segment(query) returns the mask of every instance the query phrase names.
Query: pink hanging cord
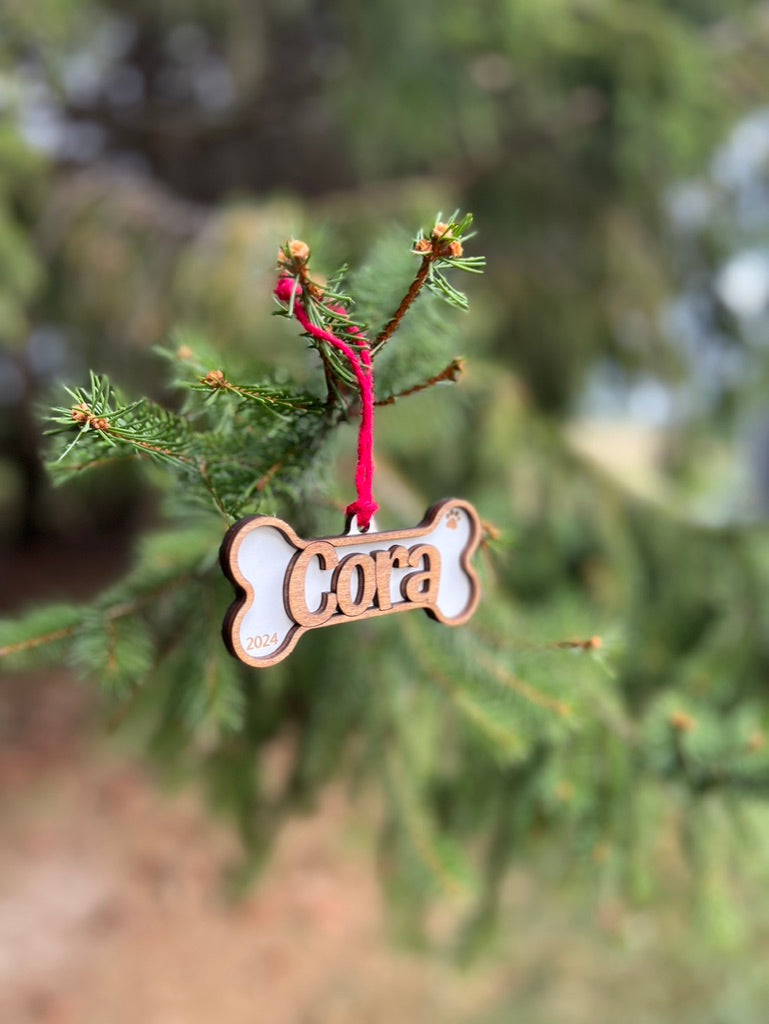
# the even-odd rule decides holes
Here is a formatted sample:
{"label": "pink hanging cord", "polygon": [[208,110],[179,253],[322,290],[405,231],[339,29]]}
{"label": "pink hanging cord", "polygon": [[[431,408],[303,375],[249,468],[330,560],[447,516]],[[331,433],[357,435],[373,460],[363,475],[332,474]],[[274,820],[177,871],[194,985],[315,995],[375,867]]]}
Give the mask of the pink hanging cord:
{"label": "pink hanging cord", "polygon": [[[357,517],[358,530],[363,533],[367,532],[373,516],[379,508],[373,496],[373,424],[374,402],[373,368],[368,343],[358,328],[351,326],[349,331],[359,337],[361,346],[360,353],[332,333],[314,325],[310,320],[301,298],[301,287],[298,281],[288,276],[282,276],[276,285],[275,294],[281,301],[288,303],[294,298],[293,312],[307,333],[317,340],[324,341],[342,353],[351,365],[359,387],[361,403],[361,419],[359,428],[355,479],[357,499],[345,509],[348,522]],[[328,306],[333,312],[344,312],[340,307]]]}

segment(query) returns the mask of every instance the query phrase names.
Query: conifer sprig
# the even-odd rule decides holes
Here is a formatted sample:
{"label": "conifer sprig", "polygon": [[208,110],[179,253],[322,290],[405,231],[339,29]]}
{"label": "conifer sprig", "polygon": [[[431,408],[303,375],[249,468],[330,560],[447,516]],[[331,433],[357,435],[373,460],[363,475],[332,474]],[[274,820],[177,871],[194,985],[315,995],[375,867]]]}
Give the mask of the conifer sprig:
{"label": "conifer sprig", "polygon": [[71,406],[54,408],[51,418],[52,425],[47,431],[48,436],[76,431],[74,439],[66,446],[56,460],[55,465],[63,463],[76,445],[90,442],[90,450],[103,454],[105,447],[120,448],[161,461],[190,466],[194,460],[185,452],[189,447],[189,429],[182,418],[147,400],[127,402],[106,378],[91,372],[89,388],[65,389],[72,399]]}
{"label": "conifer sprig", "polygon": [[[196,354],[194,339],[161,352],[175,372],[175,383],[188,397],[178,413],[149,400],[129,401],[105,377],[91,373],[88,387],[66,390],[71,402],[54,410],[49,431],[55,447],[51,467],[56,479],[63,480],[89,469],[123,460],[156,461],[184,480],[187,503],[211,507],[229,520],[296,491],[334,423],[356,411],[357,383],[347,360],[332,347],[311,337],[309,342],[320,353],[327,386],[326,403],[310,394],[262,380],[255,382],[234,381],[220,366],[201,371],[208,353]],[[300,282],[302,299],[311,322],[341,338],[356,350],[362,348],[367,325],[352,316],[353,301],[344,289],[345,266],[336,271],[327,282],[312,276],[309,266],[310,249],[303,241],[289,240],[279,249],[278,268]],[[422,255],[422,265],[394,315],[377,336],[376,351],[390,338],[424,285],[440,282],[441,267],[478,270],[483,260],[462,257],[472,218],[454,216],[445,224],[438,219],[428,238],[420,231],[414,246]],[[442,371],[385,397],[381,404],[390,404],[443,382],[457,380],[462,364],[456,358]],[[294,299],[278,311],[289,317]]]}
{"label": "conifer sprig", "polygon": [[387,397],[377,400],[376,405],[381,406],[391,405],[402,399],[428,389],[442,382],[455,382],[461,377],[464,367],[464,360],[460,358],[455,358],[441,371],[428,379]]}
{"label": "conifer sprig", "polygon": [[188,387],[194,391],[207,393],[210,399],[214,400],[225,391],[239,398],[245,403],[253,402],[277,416],[288,416],[292,414],[305,412],[318,413],[323,411],[323,404],[312,395],[292,392],[263,382],[256,386],[236,383],[227,379],[223,371],[219,369],[214,369],[205,374],[197,383],[189,383]]}
{"label": "conifer sprig", "polygon": [[[278,269],[280,274],[291,277],[300,284],[302,304],[312,325],[335,334],[357,351],[361,345],[361,334],[365,334],[366,325],[351,318],[352,299],[340,289],[347,266],[338,269],[328,283],[312,276],[309,265],[311,250],[305,241],[290,238],[278,251]],[[337,351],[326,343],[307,334],[309,345],[318,352],[322,361],[327,387],[327,406],[346,410],[345,391],[357,389],[355,375],[347,360]],[[275,314],[291,319],[294,314],[294,306],[297,296],[293,291],[286,308],[281,304]]]}
{"label": "conifer sprig", "polygon": [[466,296],[448,282],[443,269],[450,268],[475,273],[482,273],[485,263],[484,257],[464,257],[464,245],[473,235],[470,231],[474,218],[469,212],[460,218],[459,211],[454,211],[448,222],[442,222],[440,212],[428,237],[421,228],[413,243],[412,252],[421,256],[421,263],[413,281],[396,310],[379,333],[372,347],[372,354],[376,355],[395,333],[411,305],[425,286],[455,307],[465,310],[469,307]]}
{"label": "conifer sprig", "polygon": [[[444,271],[451,269],[481,274],[486,263],[484,257],[465,257],[463,245],[475,235],[470,231],[473,221],[472,213],[461,216],[456,210],[447,222],[442,222],[440,212],[428,235],[421,228],[412,244],[412,252],[422,257],[415,276],[397,307],[371,344],[371,355],[375,358],[397,330],[414,301],[425,287],[453,306],[464,310],[468,308],[467,297],[448,282]],[[352,299],[342,288],[346,266],[339,270],[326,282],[312,275],[309,265],[311,248],[302,240],[292,239],[285,242],[278,254],[278,270],[297,281],[301,287],[302,301],[313,324],[334,333],[354,349],[361,348],[361,335],[368,336],[371,326],[354,318]],[[355,389],[355,379],[345,358],[322,341],[310,338],[310,345],[317,349],[322,359],[328,387],[329,403],[346,408],[345,390]],[[429,387],[443,380],[452,379],[448,374],[428,379],[415,388],[404,391],[401,397]],[[294,298],[293,294],[287,307],[278,309],[278,315],[292,317]]]}
{"label": "conifer sprig", "polygon": [[[147,460],[162,463],[173,476],[183,477],[186,503],[212,507],[230,522],[256,501],[267,500],[294,487],[324,440],[329,426],[323,404],[309,393],[280,388],[266,381],[255,385],[232,382],[219,369],[185,380],[185,386],[194,401],[177,414],[149,400],[129,401],[105,378],[92,373],[89,388],[67,389],[72,405],[54,409],[48,434],[53,437],[54,451],[49,465],[55,479],[63,481],[86,470],[121,460]],[[177,368],[192,369],[188,352],[176,356]],[[223,400],[224,409],[211,408]]]}

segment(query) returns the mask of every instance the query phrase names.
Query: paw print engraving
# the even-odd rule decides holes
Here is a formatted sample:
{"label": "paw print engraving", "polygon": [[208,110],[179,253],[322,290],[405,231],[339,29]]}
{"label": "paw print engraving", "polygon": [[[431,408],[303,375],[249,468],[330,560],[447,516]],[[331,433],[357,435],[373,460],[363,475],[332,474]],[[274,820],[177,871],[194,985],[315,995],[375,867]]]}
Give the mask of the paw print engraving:
{"label": "paw print engraving", "polygon": [[454,530],[459,526],[461,518],[461,514],[460,510],[456,508],[452,508],[446,512],[446,524],[447,528]]}

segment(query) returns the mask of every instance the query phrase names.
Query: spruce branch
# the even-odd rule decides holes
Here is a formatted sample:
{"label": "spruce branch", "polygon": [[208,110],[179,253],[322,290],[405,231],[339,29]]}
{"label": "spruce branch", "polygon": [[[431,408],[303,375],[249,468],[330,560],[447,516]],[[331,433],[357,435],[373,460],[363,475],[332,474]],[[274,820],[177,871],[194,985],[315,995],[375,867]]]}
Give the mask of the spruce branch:
{"label": "spruce branch", "polygon": [[61,462],[68,469],[65,461],[76,445],[89,441],[99,455],[103,455],[106,449],[120,447],[132,449],[136,455],[145,455],[157,460],[172,462],[189,467],[194,460],[184,453],[189,431],[183,419],[147,400],[126,402],[106,378],[90,372],[90,388],[65,389],[72,399],[71,406],[54,408],[51,418],[52,426],[45,432],[50,436],[77,429],[74,440],[66,446],[52,466],[54,470]]}
{"label": "spruce branch", "polygon": [[[357,411],[358,383],[349,359],[319,335],[308,334],[308,340],[320,355],[326,382],[326,399],[267,380],[239,380],[214,363],[215,353],[200,339],[187,333],[176,336],[174,347],[158,350],[173,368],[174,384],[185,397],[178,412],[148,400],[130,401],[105,377],[92,373],[87,387],[68,389],[69,404],[54,409],[48,434],[53,438],[51,470],[60,482],[92,468],[133,460],[161,463],[173,478],[184,480],[184,488],[175,492],[176,502],[207,507],[229,521],[260,507],[297,493],[333,427]],[[359,352],[366,346],[366,324],[352,315],[353,301],[344,288],[345,265],[325,280],[310,274],[310,246],[296,239],[285,242],[278,254],[278,271],[298,282],[307,320]],[[434,282],[440,267],[466,268],[462,250],[472,218],[454,216],[445,224],[438,219],[428,239],[420,231],[415,243]],[[394,390],[380,404],[391,404],[442,382],[457,380],[462,362],[455,358],[443,370],[418,383]],[[421,271],[407,292],[387,336],[400,322],[424,282]],[[291,288],[291,300],[277,311],[290,317],[296,294]]]}
{"label": "spruce branch", "polygon": [[416,785],[410,767],[391,750],[385,756],[385,777],[388,784],[392,800],[392,808],[412,855],[427,880],[439,891],[451,897],[459,897],[471,888],[473,880],[470,867],[457,844],[437,828],[432,811]]}
{"label": "spruce branch", "polygon": [[[365,331],[365,325],[353,320],[350,315],[352,299],[340,289],[347,266],[340,267],[328,282],[311,276],[309,265],[311,253],[309,245],[302,240],[290,239],[278,251],[278,269],[280,274],[291,278],[299,284],[302,303],[312,324],[320,329],[331,331],[356,350],[361,348],[361,336]],[[327,388],[327,407],[345,408],[344,390],[354,390],[356,386],[355,376],[346,360],[334,349],[323,341],[306,334],[311,346],[318,352],[322,362]],[[276,313],[289,319],[293,317],[297,292],[292,290],[287,307],[280,306]]]}
{"label": "spruce branch", "polygon": [[426,285],[452,305],[465,310],[469,307],[466,296],[451,286],[442,272],[443,267],[452,268],[481,274],[486,261],[481,257],[468,258],[463,256],[463,243],[474,235],[468,233],[473,221],[472,214],[467,214],[459,220],[459,212],[455,210],[448,222],[442,222],[440,213],[428,237],[420,228],[411,251],[422,256],[420,265],[410,286],[396,310],[379,333],[372,347],[372,355],[376,355],[398,329],[408,310]]}
{"label": "spruce branch", "polygon": [[26,653],[71,637],[75,631],[76,627],[74,623],[73,625],[62,627],[45,633],[41,633],[23,640],[19,640],[8,644],[0,645],[0,659]]}
{"label": "spruce branch", "polygon": [[253,402],[279,416],[287,416],[293,413],[310,412],[320,413],[324,408],[319,401],[309,394],[296,393],[267,384],[261,384],[257,386],[241,384],[229,381],[221,369],[213,369],[199,379],[198,383],[189,385],[192,390],[208,393],[212,400],[223,392],[228,392],[246,402]]}
{"label": "spruce branch", "polygon": [[[234,368],[204,339],[185,332],[164,353],[176,392],[171,410],[147,400],[131,401],[97,374],[55,411],[51,432],[52,468],[59,479],[119,463],[158,467],[150,481],[168,480],[162,509],[169,527],[141,544],[136,568],[102,596],[82,606],[58,605],[0,624],[0,665],[17,669],[46,662],[76,666],[113,698],[119,710],[113,722],[143,716],[155,755],[167,765],[196,767],[213,802],[227,811],[239,829],[245,850],[244,879],[260,865],[275,833],[292,810],[314,798],[329,779],[343,772],[384,782],[390,878],[417,918],[435,892],[476,894],[465,860],[481,861],[477,923],[489,918],[506,867],[544,823],[588,851],[609,831],[618,848],[636,840],[626,812],[636,789],[668,779],[693,797],[768,793],[769,765],[760,693],[755,714],[730,723],[720,684],[731,636],[742,638],[746,614],[760,618],[762,591],[752,573],[741,602],[731,581],[749,577],[723,535],[707,534],[707,557],[684,558],[679,526],[663,548],[708,571],[672,593],[695,622],[678,641],[697,654],[718,704],[711,721],[689,703],[667,705],[658,714],[652,705],[660,666],[640,642],[612,686],[599,669],[612,641],[593,635],[597,607],[613,620],[621,613],[604,582],[559,570],[574,563],[574,533],[583,529],[601,559],[628,566],[628,578],[652,557],[660,522],[618,528],[628,514],[613,503],[604,525],[580,485],[570,488],[565,458],[533,453],[528,471],[543,491],[532,509],[520,501],[519,477],[488,480],[491,506],[516,523],[517,557],[497,566],[499,530],[485,523],[481,554],[497,572],[471,625],[444,631],[419,614],[359,626],[358,640],[334,630],[302,645],[259,686],[220,644],[220,618],[233,594],[216,566],[223,521],[254,513],[301,513],[297,527],[311,527],[308,496],[329,487],[321,459],[336,426],[356,411],[357,389],[346,360],[310,335],[327,383],[296,388],[245,360]],[[441,300],[463,309],[467,300],[448,280],[455,272],[479,273],[483,260],[464,255],[471,220],[455,216],[415,236],[416,273],[398,263],[395,238],[377,237],[374,256],[347,293],[343,266],[326,281],[309,271],[309,247],[292,239],[283,245],[278,268],[297,283],[310,320],[358,349],[365,330],[379,352],[401,327],[399,341],[378,364],[382,407],[460,377],[461,359],[450,359]],[[466,419],[429,422],[420,438],[400,409],[389,418],[404,452],[417,468],[443,444],[458,480],[477,472],[478,447],[497,444],[497,417],[481,417],[483,434],[466,430]],[[564,586],[550,592],[552,564],[527,566],[526,526],[530,515],[542,530]],[[722,625],[703,654],[693,643],[705,588]],[[278,787],[264,787],[261,763],[277,740],[290,762]],[[502,405],[509,393],[495,384],[479,394]],[[742,673],[760,678],[760,645]],[[294,289],[278,312],[285,317],[297,311]],[[350,643],[366,658],[355,671]],[[509,433],[501,429],[500,457],[508,450]],[[663,589],[648,582],[652,604]],[[548,600],[525,600],[548,587]]]}
{"label": "spruce branch", "polygon": [[422,382],[414,385],[397,393],[376,401],[376,406],[386,406],[394,404],[400,400],[430,388],[442,382],[456,382],[460,377],[464,368],[464,360],[460,358],[454,358],[442,371]]}
{"label": "spruce branch", "polygon": [[[128,402],[106,378],[92,374],[89,388],[67,389],[72,405],[54,409],[48,434],[57,442],[66,441],[57,457],[53,456],[49,465],[55,477],[62,481],[85,470],[120,460],[147,459],[163,464],[173,476],[183,476],[187,500],[193,504],[207,503],[229,522],[236,518],[254,494],[264,492],[267,482],[277,486],[277,467],[285,471],[284,485],[289,490],[325,438],[329,426],[323,404],[308,393],[279,387],[267,381],[256,385],[231,382],[220,369],[184,382],[190,398],[198,397],[197,405],[187,403],[181,413],[174,413],[148,400]],[[210,407],[224,400],[223,416]],[[75,449],[88,452],[86,458],[74,456]],[[67,442],[65,436],[75,430],[75,438]]]}
{"label": "spruce branch", "polygon": [[[89,623],[96,621],[108,634],[111,627],[119,620],[132,617],[168,592],[188,582],[191,573],[185,572],[150,589],[137,594],[132,600],[116,599],[114,604],[102,603],[95,612],[90,605],[70,606],[60,612],[70,620],[68,624],[52,630],[34,632],[40,613],[34,611],[26,621],[27,630],[32,629],[32,634],[23,639],[0,645],[0,658],[13,658],[47,646],[78,637]],[[45,609],[46,613],[59,613],[58,605],[51,609]]]}
{"label": "spruce branch", "polygon": [[565,718],[572,714],[572,707],[567,703],[542,692],[534,686],[507,669],[493,658],[485,651],[479,648],[477,655],[479,662],[501,685],[539,707],[555,713],[558,717]]}
{"label": "spruce branch", "polygon": [[498,700],[491,703],[483,698],[479,691],[468,685],[468,680],[460,672],[460,679],[454,678],[433,651],[416,624],[407,618],[403,626],[409,642],[409,648],[426,677],[436,682],[449,697],[457,708],[484,737],[507,758],[519,759],[525,752],[526,745],[521,735],[519,723],[510,720],[510,716],[500,712]]}
{"label": "spruce branch", "polygon": [[[448,222],[442,222],[440,213],[427,237],[421,228],[412,244],[412,252],[422,257],[416,274],[396,309],[371,345],[371,354],[374,358],[396,331],[423,288],[427,287],[456,308],[468,309],[467,298],[449,283],[444,272],[447,268],[481,274],[485,262],[482,257],[465,257],[463,246],[473,235],[470,231],[473,219],[471,213],[461,216],[456,210]],[[354,349],[358,350],[369,327],[352,316],[352,299],[341,287],[347,267],[340,268],[327,283],[310,273],[311,249],[304,241],[292,239],[285,242],[278,252],[278,272],[299,283],[302,302],[313,325],[334,333]],[[337,407],[346,418],[350,411],[346,395],[357,386],[346,360],[324,342],[309,337],[310,344],[318,351],[322,361],[327,385],[327,408]],[[388,404],[445,380],[455,380],[459,370],[456,360],[445,372],[385,400],[380,404]],[[277,314],[289,317],[293,314],[296,293],[292,293],[288,305],[279,309]]]}

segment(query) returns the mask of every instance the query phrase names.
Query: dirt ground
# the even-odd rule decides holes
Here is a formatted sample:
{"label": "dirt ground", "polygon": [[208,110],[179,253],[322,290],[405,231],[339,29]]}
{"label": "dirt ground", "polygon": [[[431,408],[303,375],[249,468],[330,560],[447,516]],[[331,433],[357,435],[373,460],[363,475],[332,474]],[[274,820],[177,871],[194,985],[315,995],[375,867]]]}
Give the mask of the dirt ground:
{"label": "dirt ground", "polygon": [[160,792],[138,762],[93,737],[89,692],[62,672],[34,682],[34,698],[19,677],[5,703],[0,754],[0,1020],[7,1024],[256,1024],[351,1024],[359,1022],[465,1020],[487,1004],[495,988],[487,974],[455,974],[448,966],[394,949],[388,934],[381,894],[366,844],[357,838],[355,813],[338,790],[331,789],[315,815],[287,825],[267,873],[243,903],[233,906],[222,897],[222,871],[234,853],[234,839],[208,816],[192,790],[173,795]]}
{"label": "dirt ground", "polygon": [[39,679],[20,676],[4,680],[0,703],[0,1024],[433,1024],[667,1024],[753,1024],[764,1019],[769,994],[764,969],[766,945],[704,960],[691,953],[687,924],[676,911],[672,927],[658,911],[636,911],[599,900],[591,916],[523,870],[514,872],[506,893],[504,940],[489,959],[470,969],[460,969],[443,959],[410,953],[394,944],[372,852],[372,827],[359,803],[350,804],[341,789],[330,787],[315,814],[287,823],[264,875],[242,902],[232,905],[223,896],[222,873],[237,851],[233,835],[207,812],[193,787],[173,794],[159,789],[136,753],[105,737],[92,692],[62,671]]}

